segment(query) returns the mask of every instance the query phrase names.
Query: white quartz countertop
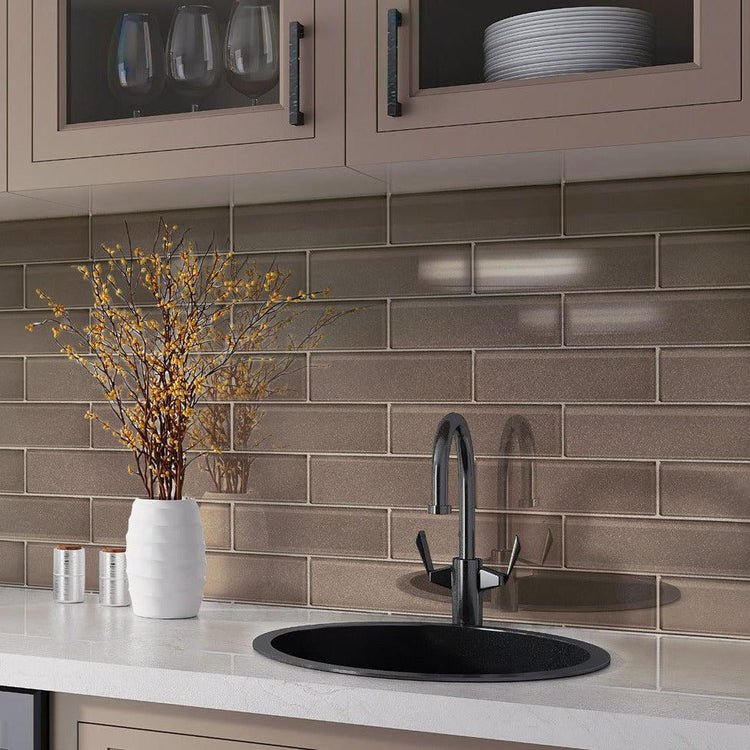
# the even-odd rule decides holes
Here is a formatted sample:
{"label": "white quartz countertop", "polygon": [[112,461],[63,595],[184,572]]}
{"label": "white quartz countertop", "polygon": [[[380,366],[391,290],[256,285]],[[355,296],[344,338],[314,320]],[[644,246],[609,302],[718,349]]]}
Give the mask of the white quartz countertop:
{"label": "white quartz countertop", "polygon": [[607,670],[586,676],[541,682],[482,684],[457,684],[368,679],[300,669],[267,659],[253,652],[252,641],[258,634],[274,629],[321,622],[378,620],[385,617],[303,609],[207,603],[196,620],[156,621],[136,618],[130,608],[101,608],[92,596],[82,605],[54,604],[50,592],[0,587],[0,684],[53,691],[390,728],[560,746],[585,750],[748,750],[750,746],[750,642],[561,628],[530,628],[580,638],[609,650],[613,661]]}

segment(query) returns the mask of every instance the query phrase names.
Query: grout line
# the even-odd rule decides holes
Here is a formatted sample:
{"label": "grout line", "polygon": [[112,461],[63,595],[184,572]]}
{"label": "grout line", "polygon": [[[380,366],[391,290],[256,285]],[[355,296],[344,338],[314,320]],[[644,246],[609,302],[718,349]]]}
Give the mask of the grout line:
{"label": "grout line", "polygon": [[386,419],[386,453],[391,456],[392,452],[392,404],[387,404]]}
{"label": "grout line", "polygon": [[306,558],[306,579],[307,595],[306,599],[308,607],[312,605],[312,558],[309,554]]}
{"label": "grout line", "polygon": [[306,504],[308,505],[312,504],[312,478],[311,474],[312,468],[312,458],[311,454],[307,454],[306,459]]}
{"label": "grout line", "polygon": [[661,288],[661,234],[657,232],[655,235],[655,243],[654,247],[655,253],[655,288],[657,289]]}
{"label": "grout line", "polygon": [[660,517],[662,516],[661,505],[661,469],[662,461],[657,459],[655,469],[655,482],[656,480],[655,489],[656,515]]}
{"label": "grout line", "polygon": [[655,356],[655,403],[661,403],[661,346],[656,346],[654,350]]}
{"label": "grout line", "polygon": [[392,527],[393,519],[392,517],[393,509],[389,507],[387,510],[387,543],[386,547],[387,551],[387,556],[388,560],[393,559],[392,536]]}
{"label": "grout line", "polygon": [[564,238],[566,235],[566,224],[565,217],[566,219],[565,209],[567,185],[564,174],[561,176],[560,187],[560,236]]}
{"label": "grout line", "polygon": [[386,301],[386,342],[385,351],[390,351],[393,349],[392,344],[392,301],[390,297]]}
{"label": "grout line", "polygon": [[566,347],[565,324],[565,306],[566,294],[563,292],[560,296],[560,347],[564,348]]}
{"label": "grout line", "polygon": [[655,623],[657,632],[662,630],[661,609],[661,585],[662,577],[661,573],[656,575],[655,598]]}
{"label": "grout line", "polygon": [[476,350],[472,349],[471,352],[471,360],[470,375],[471,379],[470,390],[470,397],[471,403],[477,403],[476,394],[476,366],[477,354]]}
{"label": "grout line", "polygon": [[476,279],[476,242],[472,241],[470,244],[470,296],[477,296]]}

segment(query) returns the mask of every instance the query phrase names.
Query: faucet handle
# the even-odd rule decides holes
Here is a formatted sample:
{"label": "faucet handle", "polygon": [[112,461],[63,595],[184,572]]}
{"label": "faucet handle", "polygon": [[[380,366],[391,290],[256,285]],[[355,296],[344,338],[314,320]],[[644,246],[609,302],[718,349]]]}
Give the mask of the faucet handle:
{"label": "faucet handle", "polygon": [[484,566],[479,569],[479,590],[482,591],[505,585],[508,581],[518,559],[521,551],[521,544],[518,536],[515,537],[506,571],[502,572]]}
{"label": "faucet handle", "polygon": [[424,530],[420,530],[417,535],[416,540],[416,545],[430,581],[438,585],[448,588],[452,587],[452,568],[435,569],[431,556],[426,534]]}
{"label": "faucet handle", "polygon": [[507,580],[514,568],[521,552],[521,546],[519,536],[515,535],[505,575]]}

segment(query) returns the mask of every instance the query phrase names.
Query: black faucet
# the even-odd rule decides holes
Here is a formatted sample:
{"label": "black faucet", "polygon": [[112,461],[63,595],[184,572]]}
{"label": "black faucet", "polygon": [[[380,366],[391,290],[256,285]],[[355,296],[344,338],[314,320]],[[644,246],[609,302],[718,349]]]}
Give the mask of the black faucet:
{"label": "black faucet", "polygon": [[431,582],[452,590],[452,623],[456,625],[479,627],[483,624],[482,591],[504,585],[508,580],[522,548],[519,539],[515,537],[506,571],[502,572],[485,567],[481,559],[475,556],[475,531],[476,511],[474,455],[469,427],[465,419],[457,413],[450,413],[441,420],[438,426],[433,450],[432,485],[432,501],[428,508],[428,513],[440,515],[449,514],[451,510],[447,496],[448,469],[451,446],[455,440],[457,446],[460,488],[459,553],[450,567],[435,570],[433,565],[425,532],[421,531],[417,534],[416,544]]}

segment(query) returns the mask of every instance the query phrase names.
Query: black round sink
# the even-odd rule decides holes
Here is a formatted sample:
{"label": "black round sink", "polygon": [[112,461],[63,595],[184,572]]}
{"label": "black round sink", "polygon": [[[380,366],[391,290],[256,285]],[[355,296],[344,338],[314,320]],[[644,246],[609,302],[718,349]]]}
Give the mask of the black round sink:
{"label": "black round sink", "polygon": [[496,682],[550,679],[586,674],[608,667],[610,655],[601,648],[576,640],[545,634],[511,629],[477,628],[450,625],[401,622],[379,623],[348,623],[306,626],[273,631],[257,637],[252,644],[256,651],[275,660],[306,668],[352,675],[397,679],[454,682]]}

